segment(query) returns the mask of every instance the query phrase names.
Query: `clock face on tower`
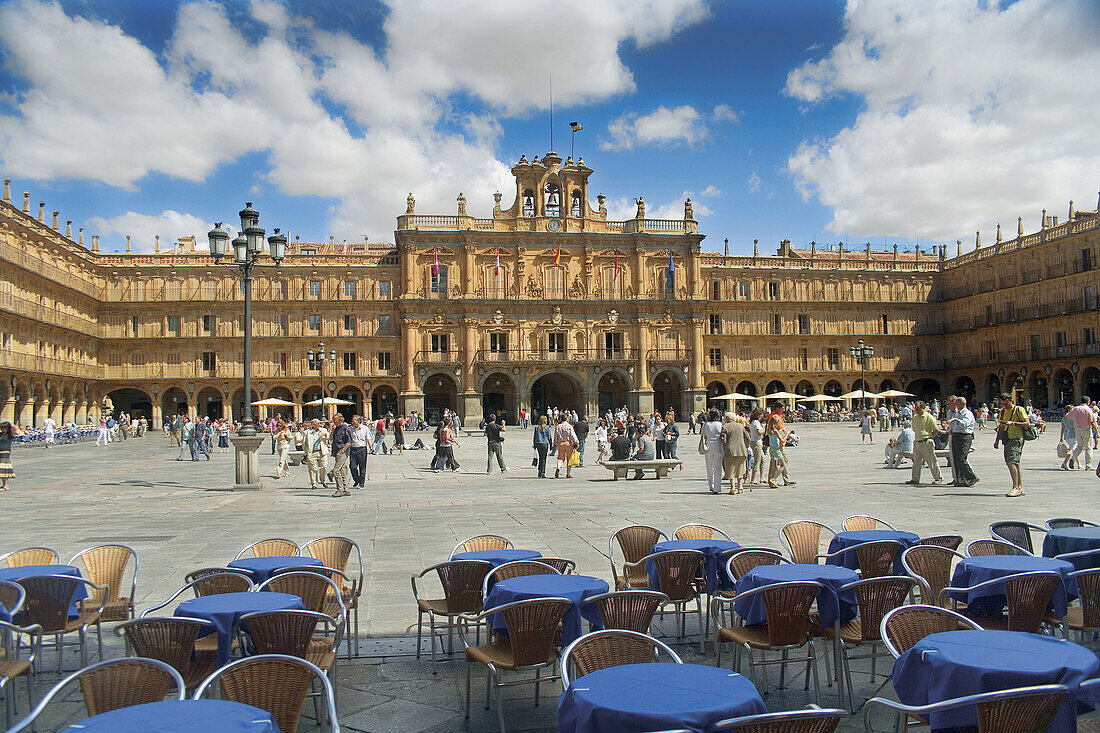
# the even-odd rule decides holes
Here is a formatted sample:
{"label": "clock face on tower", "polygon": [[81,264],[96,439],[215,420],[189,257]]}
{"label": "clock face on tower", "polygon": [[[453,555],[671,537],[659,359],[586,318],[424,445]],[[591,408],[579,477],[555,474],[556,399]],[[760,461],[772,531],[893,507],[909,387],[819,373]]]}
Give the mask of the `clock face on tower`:
{"label": "clock face on tower", "polygon": [[555,219],[550,219],[546,225],[547,229],[552,232],[557,232],[561,228],[561,224],[559,220]]}

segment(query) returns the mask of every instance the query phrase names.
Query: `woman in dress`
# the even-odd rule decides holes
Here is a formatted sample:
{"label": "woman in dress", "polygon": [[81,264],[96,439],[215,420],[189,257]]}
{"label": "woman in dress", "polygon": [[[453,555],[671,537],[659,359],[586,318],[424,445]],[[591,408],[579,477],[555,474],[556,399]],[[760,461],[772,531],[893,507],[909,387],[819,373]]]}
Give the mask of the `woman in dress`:
{"label": "woman in dress", "polygon": [[767,484],[771,488],[780,488],[775,479],[784,473],[785,466],[785,460],[783,449],[786,439],[786,433],[780,428],[780,416],[774,412],[769,416],[765,435],[768,439],[767,454],[770,459]]}
{"label": "woman in dress", "polygon": [[862,413],[861,422],[861,444],[866,439],[873,444],[873,434],[872,430],[873,424],[872,412],[870,410],[866,410]]}
{"label": "woman in dress", "polygon": [[598,455],[596,459],[597,464],[601,463],[607,452],[608,444],[608,437],[607,424],[604,418],[599,418],[594,434],[597,445]]}
{"label": "woman in dress", "polygon": [[724,466],[724,475],[728,477],[730,482],[729,494],[742,494],[746,467],[749,451],[749,437],[744,425],[737,420],[733,412],[726,412],[725,417],[725,422],[722,428],[722,441],[724,448],[723,462]]}
{"label": "woman in dress", "polygon": [[752,465],[749,478],[749,486],[759,485],[764,479],[764,465],[765,453],[762,442],[764,431],[764,427],[760,420],[764,414],[763,410],[755,407],[749,415],[749,424],[748,428],[752,458]]}
{"label": "woman in dress", "polygon": [[0,491],[9,491],[9,480],[15,476],[11,461],[11,449],[13,437],[26,434],[23,430],[9,422],[0,422]]}
{"label": "woman in dress", "polygon": [[443,460],[441,468],[449,466],[452,472],[457,471],[460,466],[455,459],[453,449],[460,444],[455,440],[453,430],[448,422],[442,421],[439,425],[439,450]]}
{"label": "woman in dress", "polygon": [[558,417],[558,423],[554,430],[554,440],[557,447],[557,458],[555,474],[555,478],[559,478],[562,467],[566,469],[566,478],[571,478],[571,467],[568,460],[579,443],[573,426],[566,420],[565,412]]}

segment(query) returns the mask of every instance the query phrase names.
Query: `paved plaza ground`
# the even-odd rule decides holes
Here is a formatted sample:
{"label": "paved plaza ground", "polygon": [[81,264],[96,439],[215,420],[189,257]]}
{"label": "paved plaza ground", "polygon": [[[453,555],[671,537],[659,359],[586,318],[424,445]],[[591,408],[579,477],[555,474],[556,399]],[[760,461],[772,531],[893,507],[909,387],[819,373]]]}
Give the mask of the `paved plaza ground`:
{"label": "paved plaza ground", "polygon": [[[510,471],[486,476],[484,438],[465,438],[455,455],[463,467],[457,473],[428,471],[432,451],[369,457],[367,488],[341,500],[308,488],[304,466],[278,481],[269,446],[260,453],[265,490],[245,493],[217,491],[233,485],[232,455],[214,454],[210,462],[181,462],[160,433],[99,449],[88,443],[52,448],[17,448],[12,456],[17,475],[9,493],[0,494],[0,551],[33,545],[52,546],[66,559],[86,546],[114,541],[134,547],[142,560],[136,601],[139,611],[172,595],[190,569],[227,563],[247,543],[275,535],[303,542],[322,535],[346,535],[361,544],[366,581],[361,616],[363,657],[340,667],[341,718],[347,729],[369,731],[463,730],[464,664],[449,661],[434,678],[427,662],[410,659],[416,617],[409,576],[446,558],[456,541],[486,531],[510,537],[516,546],[576,560],[577,572],[609,579],[608,538],[617,528],[634,523],[654,524],[669,534],[682,523],[705,522],[722,528],[743,545],[778,546],[777,531],[787,520],[810,517],[836,528],[849,513],[869,513],[918,534],[960,533],[968,540],[988,536],[988,523],[1003,518],[1038,523],[1055,516],[1099,517],[1100,480],[1091,472],[1058,470],[1056,427],[1026,447],[1023,460],[1026,497],[1007,499],[1008,475],[990,430],[978,434],[971,462],[982,481],[972,488],[904,484],[910,471],[883,468],[883,449],[888,434],[876,433],[874,445],[861,444],[855,424],[795,424],[803,443],[789,450],[794,486],[718,496],[707,493],[702,458],[696,451],[697,437],[684,433],[679,451],[685,466],[665,480],[611,481],[611,472],[589,464],[569,480],[537,479],[531,464],[531,432],[509,427],[504,451]],[[559,685],[545,684],[543,704],[534,709],[529,685],[505,692],[508,730],[553,730]],[[813,702],[798,680],[796,688],[767,696],[768,709],[779,710]],[[483,674],[475,670],[475,702],[469,730],[496,730],[495,710],[486,713],[477,701]],[[883,682],[858,674],[856,686],[866,698]],[[684,643],[685,661],[700,661],[697,650]],[[596,458],[591,440],[585,461]],[[844,730],[863,729],[852,720]],[[836,688],[827,688],[826,706]],[[114,643],[109,654],[122,653]]]}

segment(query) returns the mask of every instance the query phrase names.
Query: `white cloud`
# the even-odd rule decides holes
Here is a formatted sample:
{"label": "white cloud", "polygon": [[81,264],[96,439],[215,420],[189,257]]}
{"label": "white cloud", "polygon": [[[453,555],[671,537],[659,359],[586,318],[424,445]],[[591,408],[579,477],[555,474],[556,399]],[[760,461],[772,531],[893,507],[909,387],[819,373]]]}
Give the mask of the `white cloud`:
{"label": "white cloud", "polygon": [[[177,237],[194,236],[200,245],[206,246],[207,239],[206,234],[212,228],[212,223],[195,216],[165,209],[160,215],[149,215],[130,211],[112,218],[93,217],[88,222],[88,228],[101,235],[101,250],[106,251],[115,249],[124,250],[126,236],[130,235],[132,252],[153,252],[155,248],[155,237],[160,234],[160,243],[162,251],[174,248]],[[223,225],[223,229],[230,231],[230,237],[235,236],[237,230]]]}
{"label": "white cloud", "polygon": [[713,185],[708,185],[698,194],[702,197],[715,197],[723,195],[723,191],[719,189]]}
{"label": "white cloud", "polygon": [[[696,200],[694,192],[684,191],[678,199],[657,203],[646,201],[646,219],[657,219],[684,220],[684,200],[691,198],[693,207],[693,215],[696,220],[703,216],[708,216],[714,213],[708,206]],[[630,197],[618,197],[606,200],[606,206],[608,210],[608,220],[617,221],[633,219],[636,215],[637,207],[635,199]]]}
{"label": "white cloud", "polygon": [[712,120],[717,123],[737,123],[739,120],[739,114],[728,105],[721,104],[714,107],[712,114]]}
{"label": "white cloud", "polygon": [[[495,150],[501,134],[499,117],[545,107],[548,101],[542,73],[569,57],[571,70],[554,79],[555,103],[576,105],[634,91],[634,80],[618,51],[625,42],[640,47],[663,41],[709,14],[702,0],[607,1],[564,0],[551,8],[502,0],[405,0],[391,3],[383,28],[385,39],[376,50],[340,31],[321,30],[277,3],[255,0],[246,9],[261,30],[243,38],[217,2],[186,2],[179,7],[173,34],[161,58],[121,29],[102,20],[67,14],[56,0],[16,0],[0,6],[0,39],[11,75],[27,85],[0,113],[0,165],[8,174],[41,180],[83,178],[133,190],[153,172],[196,182],[206,180],[218,166],[255,151],[266,152],[270,166],[259,177],[285,194],[335,197],[329,225],[337,239],[388,239],[409,190],[415,193],[422,211],[451,211],[459,190],[467,194],[472,214],[489,214],[492,192],[511,179]],[[475,100],[461,116],[452,109],[455,98]]]}
{"label": "white cloud", "polygon": [[762,184],[762,180],[755,170],[749,177],[747,182],[748,188],[748,193],[753,194],[757,193],[761,190]]}
{"label": "white cloud", "polygon": [[626,112],[608,124],[608,137],[600,141],[600,148],[607,150],[628,150],[638,147],[648,146],[669,147],[679,145],[695,146],[706,140],[717,126],[736,123],[740,117],[729,105],[722,104],[715,107],[709,117],[698,111],[691,105],[683,105],[670,109],[662,105],[649,114],[642,115],[632,112]]}
{"label": "white cloud", "polygon": [[1005,7],[996,2],[943,0],[921,3],[848,3],[844,37],[823,59],[797,67],[788,75],[786,93],[812,105],[846,93],[861,97],[865,106],[851,125],[827,140],[805,140],[787,162],[804,199],[815,195],[834,212],[829,231],[857,236],[896,233],[918,238],[954,239],[962,232],[993,229],[997,221],[1010,222],[1020,215],[1035,221],[1040,210],[1095,190],[1100,168],[1096,121],[1100,116],[1100,47],[1100,6],[1086,0],[1021,0]]}

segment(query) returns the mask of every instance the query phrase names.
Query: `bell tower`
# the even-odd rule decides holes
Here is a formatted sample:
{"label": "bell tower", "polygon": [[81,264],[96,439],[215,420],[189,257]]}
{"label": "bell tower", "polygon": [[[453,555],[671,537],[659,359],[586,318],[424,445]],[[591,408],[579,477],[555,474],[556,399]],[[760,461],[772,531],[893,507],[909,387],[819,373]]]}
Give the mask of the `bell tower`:
{"label": "bell tower", "polygon": [[515,198],[511,208],[503,210],[498,207],[494,212],[494,220],[511,220],[514,229],[532,231],[580,231],[593,228],[585,222],[605,221],[607,213],[591,208],[588,201],[588,178],[593,172],[580,158],[575,163],[570,157],[564,161],[555,152],[549,152],[541,159],[536,155],[530,162],[525,155],[511,169],[515,182]]}

